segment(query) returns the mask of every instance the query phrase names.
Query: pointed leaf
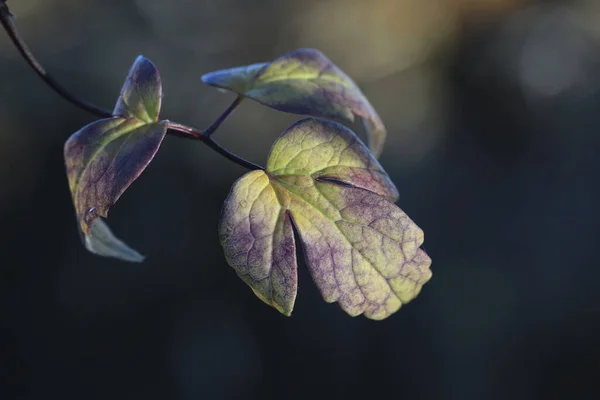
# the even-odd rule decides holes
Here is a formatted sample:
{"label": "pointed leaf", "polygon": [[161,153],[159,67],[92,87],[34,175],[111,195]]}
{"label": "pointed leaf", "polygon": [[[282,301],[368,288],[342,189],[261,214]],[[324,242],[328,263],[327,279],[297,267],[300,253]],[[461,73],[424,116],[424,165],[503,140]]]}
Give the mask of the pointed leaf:
{"label": "pointed leaf", "polygon": [[299,49],[281,56],[271,63],[264,63],[218,71],[203,75],[202,80],[207,84],[229,90],[253,99],[269,107],[286,112],[341,120],[347,122],[353,122],[355,116],[363,118],[370,149],[376,156],[380,155],[385,141],[386,131],[381,119],[355,83],[347,75],[320,52],[314,49]]}
{"label": "pointed leaf", "polygon": [[225,203],[219,228],[220,238],[228,262],[262,300],[286,315],[291,315],[297,291],[297,266],[292,226],[297,229],[305,254],[308,268],[325,301],[338,303],[351,316],[362,314],[371,319],[384,319],[415,297],[431,276],[429,257],[419,247],[423,242],[423,233],[406,214],[389,200],[397,197],[396,188],[374,157],[352,131],[337,123],[309,118],[298,122],[285,131],[271,149],[266,170],[249,172],[235,183]]}
{"label": "pointed leaf", "polygon": [[118,239],[114,238],[108,229],[102,229],[94,223],[99,216],[106,218],[110,208],[130,185],[143,171],[155,155],[166,133],[166,122],[147,124],[139,120],[116,117],[115,118],[99,120],[86,126],[72,136],[65,144],[65,156],[68,180],[81,230],[85,237],[86,247],[97,254],[114,256],[127,260],[140,257],[127,256]]}
{"label": "pointed leaf", "polygon": [[148,123],[157,121],[161,106],[162,92],[161,80],[157,68],[153,65],[151,61],[141,56],[139,56],[134,63],[128,75],[114,110],[113,115],[128,118],[135,118]]}
{"label": "pointed leaf", "polygon": [[110,208],[139,176],[154,157],[167,131],[167,121],[158,122],[161,103],[162,90],[160,77],[157,69],[150,61],[140,56],[135,61],[128,75],[114,110],[115,117],[99,120],[86,126],[71,136],[65,144],[64,154],[69,184],[81,233],[88,250],[99,255],[118,258],[128,261],[142,261],[143,257],[114,236],[108,227],[99,217],[107,217]]}

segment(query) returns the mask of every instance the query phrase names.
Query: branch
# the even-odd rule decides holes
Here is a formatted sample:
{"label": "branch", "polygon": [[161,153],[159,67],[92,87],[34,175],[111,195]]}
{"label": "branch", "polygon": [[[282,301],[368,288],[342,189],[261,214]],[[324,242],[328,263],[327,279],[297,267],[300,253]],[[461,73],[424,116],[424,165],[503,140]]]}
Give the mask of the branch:
{"label": "branch", "polygon": [[55,80],[52,76],[49,75],[31,52],[16,28],[13,22],[12,17],[5,0],[0,0],[0,22],[4,28],[13,43],[23,57],[32,68],[40,77],[47,84],[57,93],[68,101],[80,108],[102,118],[112,117],[112,113],[76,97]]}
{"label": "branch", "polygon": [[232,161],[239,165],[251,170],[264,170],[264,168],[258,165],[244,159],[232,153],[220,145],[204,132],[195,129],[181,124],[169,121],[168,124],[169,131],[174,131],[174,135],[199,140],[215,151],[231,161]]}
{"label": "branch", "polygon": [[[109,111],[96,106],[84,100],[79,98],[70,92],[51,76],[45,70],[29,49],[24,40],[20,35],[13,21],[13,15],[11,14],[7,4],[7,0],[0,0],[0,22],[13,43],[25,60],[44,82],[52,88],[59,95],[76,106],[101,118],[108,118],[113,117],[113,113]],[[177,123],[169,122],[169,129],[167,133],[171,135],[201,141],[209,147],[226,158],[246,168],[253,170],[260,169],[265,169],[232,153],[221,146],[210,137],[220,126],[223,122],[237,107],[241,102],[244,97],[238,96],[220,116],[204,131],[200,131]]]}
{"label": "branch", "polygon": [[224,121],[239,105],[243,101],[243,97],[239,95],[236,98],[228,107],[207,129],[203,131],[203,134],[210,137],[220,126]]}

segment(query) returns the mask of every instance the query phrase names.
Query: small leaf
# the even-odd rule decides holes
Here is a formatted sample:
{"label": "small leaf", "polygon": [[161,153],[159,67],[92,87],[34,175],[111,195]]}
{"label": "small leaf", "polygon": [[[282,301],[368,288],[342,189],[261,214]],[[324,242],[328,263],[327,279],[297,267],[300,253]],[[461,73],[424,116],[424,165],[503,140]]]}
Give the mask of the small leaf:
{"label": "small leaf", "polygon": [[297,273],[296,248],[292,226],[297,229],[305,254],[308,268],[325,301],[336,302],[351,316],[362,314],[372,319],[386,318],[415,297],[431,276],[429,257],[419,247],[423,242],[423,232],[390,199],[397,199],[397,190],[379,163],[352,131],[335,122],[307,118],[294,124],[284,132],[272,147],[265,171],[254,171],[245,175],[235,183],[224,205],[219,230],[220,239],[227,261],[260,299],[287,315],[291,315],[297,291]]}
{"label": "small leaf", "polygon": [[99,217],[107,217],[110,208],[139,176],[151,161],[158,150],[167,131],[167,123],[158,121],[161,93],[160,78],[156,69],[149,60],[138,57],[128,76],[114,111],[115,117],[96,121],[84,127],[69,138],[65,145],[64,153],[69,185],[81,231],[87,249],[99,255],[119,258],[128,261],[142,261],[143,257],[114,236],[108,227]]}
{"label": "small leaf", "polygon": [[355,83],[341,70],[319,51],[314,49],[298,49],[282,56],[270,63],[263,63],[212,72],[202,76],[202,80],[207,84],[228,90],[255,100],[260,103],[280,111],[312,116],[336,119],[346,122],[353,122],[355,116],[362,117],[368,138],[369,147],[376,156],[380,155],[385,141],[386,129],[377,113]]}
{"label": "small leaf", "polygon": [[158,71],[151,61],[141,56],[139,56],[134,63],[128,75],[114,110],[113,115],[128,118],[135,118],[148,123],[156,122],[160,111],[162,96],[162,89],[161,80]]}

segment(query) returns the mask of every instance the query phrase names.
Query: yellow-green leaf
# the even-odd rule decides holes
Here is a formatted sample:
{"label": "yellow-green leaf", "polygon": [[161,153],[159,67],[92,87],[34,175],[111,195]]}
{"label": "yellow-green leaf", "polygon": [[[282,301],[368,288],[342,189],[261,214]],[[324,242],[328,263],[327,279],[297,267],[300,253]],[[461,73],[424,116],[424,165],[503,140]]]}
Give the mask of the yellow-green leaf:
{"label": "yellow-green leaf", "polygon": [[325,301],[338,303],[351,316],[362,314],[371,319],[384,319],[415,297],[431,276],[429,268],[431,261],[420,246],[423,242],[423,233],[406,214],[391,201],[397,197],[397,190],[378,162],[353,132],[338,123],[310,118],[298,122],[286,130],[275,143],[269,155],[266,170],[249,172],[235,183],[225,203],[219,229],[220,239],[228,262],[259,298],[288,316],[293,310],[297,289],[296,247],[292,227],[296,229],[302,243],[309,270]]}
{"label": "yellow-green leaf", "polygon": [[205,83],[234,92],[257,101],[262,104],[281,111],[312,116],[336,119],[346,122],[352,122],[357,115],[363,119],[368,138],[369,147],[376,156],[380,155],[385,141],[386,130],[379,116],[353,80],[321,53],[314,49],[299,49],[284,55],[269,63],[263,63],[212,72],[201,77]]}

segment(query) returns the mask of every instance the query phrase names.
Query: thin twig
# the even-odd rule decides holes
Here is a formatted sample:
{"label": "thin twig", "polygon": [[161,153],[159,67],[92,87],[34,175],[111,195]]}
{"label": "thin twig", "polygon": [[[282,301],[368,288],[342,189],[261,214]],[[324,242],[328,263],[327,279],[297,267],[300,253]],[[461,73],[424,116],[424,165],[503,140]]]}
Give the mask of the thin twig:
{"label": "thin twig", "polygon": [[243,101],[243,97],[239,95],[236,98],[228,107],[207,129],[203,131],[204,135],[205,135],[210,137],[220,126],[227,118],[239,105]]}
{"label": "thin twig", "polygon": [[245,168],[252,170],[264,170],[264,167],[260,166],[242,158],[224,148],[212,139],[212,137],[208,136],[204,133],[193,128],[177,123],[169,121],[168,126],[169,130],[181,133],[186,137],[201,141],[209,147],[226,158]]}
{"label": "thin twig", "polygon": [[112,117],[112,113],[76,97],[55,80],[53,77],[48,74],[31,52],[16,28],[13,22],[12,17],[5,0],[0,0],[0,22],[6,31],[11,40],[22,56],[33,69],[54,91],[67,100],[80,108],[102,118]]}

